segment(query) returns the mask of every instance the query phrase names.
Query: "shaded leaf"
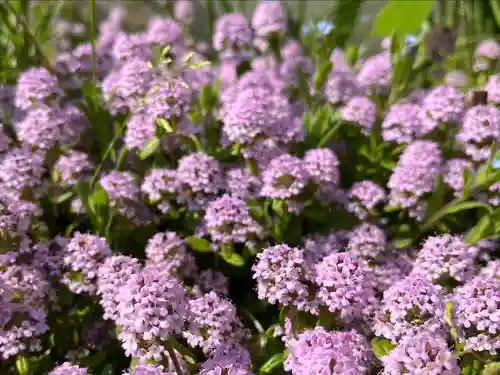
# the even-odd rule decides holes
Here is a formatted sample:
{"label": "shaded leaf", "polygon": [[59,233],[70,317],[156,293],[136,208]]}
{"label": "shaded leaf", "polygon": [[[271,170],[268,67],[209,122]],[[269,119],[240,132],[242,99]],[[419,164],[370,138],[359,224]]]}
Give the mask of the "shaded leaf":
{"label": "shaded leaf", "polygon": [[433,192],[431,196],[428,201],[428,205],[424,222],[429,218],[439,211],[439,210],[443,205],[445,197],[446,191],[446,186],[444,183],[443,178],[441,174],[439,174],[436,179],[434,186]]}
{"label": "shaded leaf", "polygon": [[493,143],[490,149],[490,152],[489,157],[485,164],[482,165],[479,170],[476,177],[475,181],[476,185],[480,185],[479,186],[483,185],[487,182],[488,178],[491,173],[493,168],[492,164],[496,154],[496,145],[497,144]]}
{"label": "shaded leaf", "polygon": [[155,153],[160,144],[160,140],[157,136],[153,136],[144,147],[140,150],[138,155],[141,160],[144,160],[148,158],[154,153]]}
{"label": "shaded leaf", "polygon": [[493,362],[486,364],[482,372],[481,371],[481,375],[499,375],[500,373],[500,362]]}
{"label": "shaded leaf", "polygon": [[332,62],[328,60],[328,61],[323,62],[322,64],[315,74],[314,79],[314,85],[317,90],[320,90],[323,86],[333,66]]}
{"label": "shaded leaf", "polygon": [[462,196],[467,197],[468,197],[470,193],[470,189],[474,181],[474,179],[470,169],[466,167],[464,167],[462,172],[463,182],[463,192]]}
{"label": "shaded leaf", "polygon": [[335,19],[335,24],[333,28],[326,37],[325,44],[325,48],[321,48],[321,55],[323,59],[329,58],[334,48],[337,47],[344,48],[351,36],[356,23],[357,16],[362,4],[363,0],[336,0]]}
{"label": "shaded leaf", "polygon": [[201,252],[210,252],[212,251],[211,247],[211,243],[207,240],[202,238],[193,236],[186,237],[186,241],[191,248],[196,251]]}
{"label": "shaded leaf", "polygon": [[465,238],[465,242],[469,244],[475,244],[482,239],[487,237],[487,234],[492,224],[490,216],[483,216],[473,228],[469,230],[468,234]]}
{"label": "shaded leaf", "polygon": [[400,249],[408,248],[413,242],[414,241],[413,238],[396,238],[394,239],[393,239],[392,243],[395,248]]}
{"label": "shaded leaf", "polygon": [[70,199],[74,196],[74,192],[70,191],[62,194],[54,198],[53,201],[54,203],[59,204],[63,203]]}

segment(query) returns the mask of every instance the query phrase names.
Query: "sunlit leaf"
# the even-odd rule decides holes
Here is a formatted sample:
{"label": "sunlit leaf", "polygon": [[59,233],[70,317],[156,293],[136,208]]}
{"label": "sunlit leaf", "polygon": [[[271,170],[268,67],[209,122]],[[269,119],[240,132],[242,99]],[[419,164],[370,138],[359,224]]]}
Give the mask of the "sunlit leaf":
{"label": "sunlit leaf", "polygon": [[419,31],[421,24],[425,21],[433,7],[435,3],[431,0],[407,0],[403,1],[399,0],[390,0],[379,13],[376,18],[372,32],[373,33],[379,36],[388,36],[395,32],[401,35],[408,34],[415,34]]}

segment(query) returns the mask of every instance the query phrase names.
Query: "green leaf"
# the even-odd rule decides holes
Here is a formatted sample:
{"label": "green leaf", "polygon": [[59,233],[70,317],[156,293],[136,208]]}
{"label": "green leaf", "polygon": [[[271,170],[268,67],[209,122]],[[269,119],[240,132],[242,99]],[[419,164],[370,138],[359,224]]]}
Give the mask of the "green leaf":
{"label": "green leaf", "polygon": [[88,184],[84,182],[79,182],[75,187],[77,194],[82,202],[82,203],[85,208],[86,212],[90,214],[93,213],[93,208],[89,203],[89,199],[90,189],[89,184]]}
{"label": "green leaf", "polygon": [[490,4],[494,18],[496,22],[498,28],[500,28],[500,3],[497,1],[499,0],[490,0]]}
{"label": "green leaf", "polygon": [[316,89],[316,90],[320,90],[324,85],[333,66],[332,62],[328,60],[328,61],[323,62],[319,69],[317,71],[314,76],[314,85]]}
{"label": "green leaf", "polygon": [[383,211],[386,213],[390,213],[399,211],[402,209],[399,207],[388,204],[384,206]]}
{"label": "green leaf", "polygon": [[16,360],[16,368],[19,374],[22,375],[28,375],[30,371],[29,366],[29,362],[27,358],[23,356],[18,356]]}
{"label": "green leaf", "polygon": [[408,0],[404,1],[398,0],[389,0],[385,6],[376,17],[372,33],[379,36],[388,36],[395,32],[401,35],[408,34],[415,34],[418,32],[421,25],[427,18],[434,5],[433,0]]}
{"label": "green leaf", "polygon": [[453,301],[451,300],[449,301],[448,301],[445,307],[445,322],[451,327],[453,327]]}
{"label": "green leaf", "polygon": [[444,202],[446,191],[446,186],[440,173],[435,180],[433,192],[431,196],[428,201],[428,205],[424,222],[432,216],[442,208]]}
{"label": "green leaf", "polygon": [[490,213],[494,212],[493,211],[492,207],[487,204],[484,203],[479,201],[465,201],[467,202],[462,202],[455,205],[451,206],[444,210],[444,214],[451,214],[466,210],[468,210],[478,208],[483,208],[485,209]]}
{"label": "green leaf", "polygon": [[472,245],[487,237],[490,230],[492,226],[492,221],[490,216],[486,215],[481,218],[474,227],[470,229],[466,237],[465,238],[465,242]]}
{"label": "green leaf", "polygon": [[163,130],[167,133],[172,133],[174,130],[170,122],[163,118],[158,118],[156,121],[157,125]]}
{"label": "green leaf", "polygon": [[109,200],[107,192],[99,185],[97,185],[94,190],[92,194],[89,198],[90,204],[94,205],[95,206],[105,206],[109,204]]}
{"label": "green leaf", "polygon": [[153,136],[144,147],[140,150],[138,155],[141,160],[144,160],[148,158],[154,153],[155,153],[160,144],[160,140],[157,136]]}
{"label": "green leaf", "polygon": [[394,238],[392,242],[393,246],[398,249],[404,249],[409,247],[413,242],[414,241],[413,238]]}
{"label": "green leaf", "polygon": [[130,370],[134,370],[140,362],[140,357],[132,357],[129,368]]}
{"label": "green leaf", "polygon": [[194,236],[190,236],[186,238],[186,241],[191,248],[196,251],[201,252],[210,252],[212,251],[211,247],[211,243],[207,240],[199,237]]}
{"label": "green leaf", "polygon": [[285,355],[282,351],[282,353],[278,353],[274,355],[260,367],[259,372],[259,373],[264,374],[270,373],[277,368],[282,366],[283,363],[285,359]]}
{"label": "green leaf", "polygon": [[330,129],[328,131],[321,139],[318,144],[318,147],[323,147],[327,146],[329,142],[330,142],[341,127],[344,123],[341,121],[335,121],[332,125]]}
{"label": "green leaf", "polygon": [[212,88],[208,85],[204,85],[202,88],[200,98],[200,102],[201,108],[207,111],[211,109],[213,103],[212,96]]}
{"label": "green leaf", "polygon": [[463,197],[467,197],[469,196],[471,187],[474,181],[474,178],[471,171],[468,167],[464,167],[462,172],[463,180],[463,191],[462,195]]}
{"label": "green leaf", "polygon": [[381,358],[385,356],[396,347],[392,344],[390,340],[383,338],[373,338],[371,341],[371,346],[373,351],[377,358]]}
{"label": "green leaf", "polygon": [[492,163],[495,157],[496,153],[496,143],[493,143],[491,147],[489,157],[485,164],[479,169],[477,176],[475,181],[476,185],[480,186],[486,183],[493,169]]}
{"label": "green leaf", "polygon": [[481,371],[481,375],[499,375],[500,373],[500,362],[493,362],[486,364],[482,372]]}
{"label": "green leaf", "polygon": [[244,258],[240,255],[238,253],[232,252],[224,252],[224,251],[220,253],[222,257],[227,263],[237,267],[241,267],[244,266],[245,262]]}
{"label": "green leaf", "polygon": [[61,204],[72,198],[74,196],[74,192],[70,191],[69,191],[58,196],[53,199],[53,202],[57,204]]}
{"label": "green leaf", "polygon": [[480,361],[478,359],[471,355],[464,355],[461,359],[460,363],[461,371],[462,369],[461,374],[464,375],[480,375],[481,373],[481,369],[482,365]]}
{"label": "green leaf", "polygon": [[444,317],[446,322],[450,328],[450,333],[452,337],[456,342],[457,338],[457,331],[453,323],[453,301],[451,300],[449,301],[448,301],[445,307],[445,315]]}

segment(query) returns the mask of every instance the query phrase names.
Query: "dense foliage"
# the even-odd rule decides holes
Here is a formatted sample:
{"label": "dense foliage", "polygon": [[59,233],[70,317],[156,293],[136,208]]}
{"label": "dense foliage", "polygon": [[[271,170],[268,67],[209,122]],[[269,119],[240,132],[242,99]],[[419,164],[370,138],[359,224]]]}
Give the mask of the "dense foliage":
{"label": "dense foliage", "polygon": [[[189,36],[194,7],[190,0],[177,0],[166,5],[172,16],[157,15],[140,31],[127,31],[122,8],[114,8],[99,26],[95,21],[95,2],[90,0],[88,26],[60,19],[58,6],[10,0],[1,5],[0,151],[0,373],[26,375],[230,375],[275,374],[412,375],[499,374],[500,366],[500,154],[495,153],[500,134],[500,43],[493,37],[475,36],[499,30],[500,10],[494,1],[457,1],[455,9],[427,1],[389,2],[379,15],[373,31],[388,35],[374,54],[349,43],[362,0],[338,0],[333,13],[337,23],[302,24],[278,1],[259,2],[250,21],[222,0],[223,14],[215,15],[210,45]],[[471,29],[470,22],[481,10],[484,23],[480,31]]]}

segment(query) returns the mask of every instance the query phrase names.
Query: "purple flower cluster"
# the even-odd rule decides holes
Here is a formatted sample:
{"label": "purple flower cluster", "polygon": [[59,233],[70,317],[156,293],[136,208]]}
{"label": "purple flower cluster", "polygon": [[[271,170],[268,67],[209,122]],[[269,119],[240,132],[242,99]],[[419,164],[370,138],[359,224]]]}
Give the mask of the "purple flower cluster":
{"label": "purple flower cluster", "polygon": [[227,181],[228,189],[232,196],[242,199],[253,199],[257,198],[261,188],[262,182],[259,176],[254,176],[245,168],[235,168],[227,171]]}
{"label": "purple flower cluster", "polygon": [[385,337],[396,343],[406,335],[411,335],[424,330],[428,330],[432,332],[440,332],[444,327],[444,313],[445,305],[444,298],[439,287],[432,285],[423,278],[415,277],[409,277],[400,281],[392,286],[384,292],[381,307],[376,313],[373,328],[375,333],[379,336]]}
{"label": "purple flower cluster", "polygon": [[343,374],[347,375],[362,374],[368,374],[371,368],[372,355],[368,343],[365,338],[353,330],[349,332],[330,332],[321,327],[318,327],[299,334],[297,338],[288,343],[289,348],[287,357],[284,363],[284,367],[286,371],[290,371],[293,375],[328,374]]}
{"label": "purple flower cluster", "polygon": [[182,193],[177,196],[178,203],[186,203],[191,209],[198,210],[206,205],[207,203],[215,198],[219,192],[223,191],[224,187],[224,177],[220,166],[217,160],[210,156],[200,153],[193,153],[180,159],[177,171],[178,184],[180,184],[179,191]]}
{"label": "purple flower cluster", "polygon": [[[500,243],[495,209],[500,206],[499,162],[494,145],[500,140],[500,44],[495,39],[478,40],[472,63],[453,71],[433,58],[456,43],[455,31],[434,26],[421,46],[430,53],[426,62],[400,82],[400,58],[414,51],[415,36],[405,36],[402,51],[394,38],[385,38],[378,53],[370,56],[364,48],[335,49],[321,56],[329,23],[301,24],[280,0],[259,1],[250,19],[243,13],[224,12],[211,19],[213,34],[197,39],[198,5],[194,0],[175,0],[166,5],[171,16],[153,16],[141,32],[133,25],[140,15],[113,7],[89,42],[85,24],[57,17],[54,23],[55,53],[41,56],[33,38],[25,38],[23,48],[5,37],[8,72],[0,88],[0,374],[46,373],[53,375],[127,374],[132,375],[245,375],[278,371],[295,375],[464,374],[474,357],[474,372],[487,372],[500,354]],[[43,24],[37,31],[43,37],[47,31]]]}
{"label": "purple flower cluster", "polygon": [[461,237],[445,234],[440,236],[428,237],[424,243],[414,263],[414,267],[411,274],[425,278],[430,282],[438,284],[445,284],[451,280],[454,282],[463,283],[472,277],[474,270],[474,264],[475,258],[478,252],[478,248],[467,245]]}
{"label": "purple flower cluster", "polygon": [[87,293],[93,295],[97,293],[97,283],[99,266],[104,262],[107,257],[111,256],[111,251],[105,239],[97,236],[76,232],[65,248],[63,263],[65,270],[62,281],[67,285],[69,289],[75,293]]}
{"label": "purple flower cluster", "polygon": [[318,186],[319,188],[317,196],[321,200],[330,201],[334,201],[338,195],[338,187],[340,180],[340,173],[338,169],[339,161],[334,152],[327,148],[309,149],[305,154],[303,160],[305,168],[309,175]]}
{"label": "purple flower cluster", "polygon": [[460,142],[466,154],[475,162],[481,162],[487,160],[489,156],[491,143],[494,142],[500,138],[500,109],[489,105],[479,105],[469,109],[465,114],[460,131],[457,136],[458,141]]}
{"label": "purple flower cluster", "polygon": [[88,375],[88,373],[87,369],[83,368],[80,367],[76,365],[72,365],[71,363],[67,362],[66,362],[59,366],[58,366],[50,372],[49,371],[49,375]]}
{"label": "purple flower cluster", "polygon": [[376,120],[376,116],[377,116],[375,104],[369,99],[365,97],[355,97],[350,99],[342,109],[341,114],[343,120],[351,122],[361,126],[362,132],[363,134],[368,135]]}
{"label": "purple flower cluster", "polygon": [[454,322],[459,333],[459,342],[465,344],[465,350],[469,350],[483,352],[489,352],[494,355],[500,348],[500,279],[477,279],[467,283],[455,291],[453,298]]}
{"label": "purple flower cluster", "polygon": [[424,129],[420,114],[422,109],[419,105],[413,104],[394,104],[386,115],[382,123],[382,135],[385,141],[394,142],[401,144],[408,144],[423,134],[426,129]]}
{"label": "purple flower cluster", "polygon": [[103,319],[117,320],[118,316],[117,305],[118,305],[117,296],[118,296],[117,292],[131,276],[140,272],[141,268],[139,262],[134,258],[121,255],[108,257],[99,267],[97,273],[97,293],[100,298],[100,302],[104,310]]}
{"label": "purple flower cluster", "polygon": [[208,353],[222,345],[234,345],[243,341],[248,334],[237,315],[236,308],[230,301],[220,297],[215,292],[211,292],[189,301],[189,329],[182,333],[190,345],[194,347],[199,346]]}
{"label": "purple flower cluster", "polygon": [[257,4],[251,22],[253,28],[257,36],[262,37],[268,36],[268,34],[282,32],[287,29],[287,17],[284,9],[279,0],[272,0],[268,1],[263,1]]}
{"label": "purple flower cluster", "polygon": [[500,104],[500,74],[496,74],[489,77],[487,84],[485,86],[485,90],[487,91],[488,97],[488,101],[493,104],[496,105]]}
{"label": "purple flower cluster", "polygon": [[460,196],[463,190],[464,184],[464,170],[468,170],[473,175],[474,169],[473,164],[469,161],[465,159],[451,159],[446,162],[444,169],[443,179],[445,183],[449,185],[454,191],[456,196]]}
{"label": "purple flower cluster", "polygon": [[257,283],[257,291],[259,299],[265,299],[271,304],[279,303],[284,306],[293,305],[299,310],[308,311],[312,313],[317,313],[317,306],[314,295],[311,296],[311,292],[305,266],[305,255],[303,250],[285,245],[277,245],[266,249],[257,255],[257,262],[252,266],[253,276]]}
{"label": "purple flower cluster", "polygon": [[277,199],[293,199],[300,195],[308,184],[310,180],[310,176],[302,160],[288,154],[285,154],[272,160],[262,174],[263,185],[260,193],[262,196]]}
{"label": "purple flower cluster", "polygon": [[366,88],[377,92],[381,91],[384,92],[390,87],[392,79],[392,68],[390,54],[384,52],[369,58],[364,61],[357,76],[358,83]]}
{"label": "purple flower cluster", "polygon": [[331,104],[336,105],[345,104],[355,97],[358,97],[362,95],[363,91],[358,82],[355,76],[351,71],[339,70],[334,67],[334,69],[329,76],[324,91],[326,97]]}
{"label": "purple flower cluster", "polygon": [[0,324],[0,355],[4,361],[9,359],[14,356],[42,350],[42,345],[41,336],[50,329],[47,324],[47,317],[44,311],[39,308],[25,304],[21,304],[12,302],[12,292],[8,286],[1,283],[0,286],[1,295]]}
{"label": "purple flower cluster", "polygon": [[147,258],[148,266],[154,266],[158,269],[171,274],[192,275],[195,270],[196,272],[196,265],[192,256],[187,250],[184,240],[179,237],[175,232],[160,232],[150,238],[146,247],[145,251]]}
{"label": "purple flower cluster", "polygon": [[251,217],[246,203],[240,199],[228,195],[224,195],[208,204],[205,215],[205,223],[212,239],[215,243],[228,244],[243,243],[250,247],[255,247],[255,241],[263,236],[263,228]]}
{"label": "purple flower cluster", "polygon": [[366,259],[368,260],[376,258],[384,252],[386,251],[387,244],[386,243],[386,235],[382,230],[373,224],[364,223],[354,229],[349,238],[347,249],[354,255],[360,258]]}
{"label": "purple flower cluster", "polygon": [[348,211],[354,214],[361,220],[363,220],[370,215],[377,206],[384,202],[387,198],[386,191],[378,185],[372,181],[368,180],[355,182],[349,191],[348,197],[349,201],[347,207]]}
{"label": "purple flower cluster", "polygon": [[238,93],[228,112],[224,117],[224,122],[223,131],[231,142],[237,143],[243,145],[250,145],[254,143],[258,137],[286,136],[287,128],[289,125],[291,114],[291,110],[290,105],[285,97],[279,93],[271,92],[267,89],[260,87],[250,88]]}
{"label": "purple flower cluster", "polygon": [[61,155],[54,166],[55,176],[57,181],[60,181],[61,185],[66,186],[72,186],[81,181],[88,181],[91,177],[93,169],[89,161],[88,155],[85,153],[77,151],[71,151],[66,155]]}
{"label": "purple flower cluster", "polygon": [[408,335],[401,340],[396,348],[391,351],[388,355],[381,358],[384,367],[382,375],[397,375],[405,373],[414,374],[445,375],[452,375],[461,373],[458,364],[458,359],[449,349],[445,338],[432,332],[423,330],[414,335]]}
{"label": "purple flower cluster", "polygon": [[168,356],[166,349],[162,342],[169,340],[171,335],[181,332],[184,325],[184,320],[187,315],[188,307],[185,292],[181,285],[176,279],[164,272],[160,272],[153,268],[146,267],[141,272],[132,274],[118,290],[117,301],[118,301],[117,310],[118,317],[116,321],[119,327],[119,336],[126,354],[159,361],[165,356]]}
{"label": "purple flower cluster", "polygon": [[421,113],[422,131],[425,134],[430,132],[437,128],[439,124],[451,124],[460,122],[465,110],[465,102],[463,94],[453,87],[440,86],[430,91],[423,100]]}
{"label": "purple flower cluster", "polygon": [[134,225],[140,225],[147,222],[151,219],[147,208],[140,199],[140,189],[135,180],[135,178],[131,173],[127,172],[113,171],[103,176],[102,176],[99,182],[111,202],[111,206],[116,208],[118,213],[122,216],[129,219]]}
{"label": "purple flower cluster", "polygon": [[253,33],[245,16],[236,13],[234,14],[225,14],[218,19],[215,27],[214,42],[213,42],[215,50],[220,51],[222,56],[240,59],[246,59],[248,58],[253,39]]}
{"label": "purple flower cluster", "polygon": [[432,192],[435,180],[442,167],[442,162],[441,153],[436,143],[422,140],[411,143],[405,150],[400,157],[398,164],[390,178],[387,185],[390,190],[389,199],[390,204],[410,210],[410,215],[421,218],[424,212],[425,208],[419,201],[425,195]]}
{"label": "purple flower cluster", "polygon": [[319,289],[317,294],[318,302],[328,308],[329,311],[337,316],[340,321],[349,322],[373,315],[373,309],[377,303],[375,296],[375,281],[372,271],[366,262],[358,258],[351,252],[333,253],[327,256],[320,262],[315,267],[313,275],[315,283],[318,285]]}
{"label": "purple flower cluster", "polygon": [[61,99],[63,92],[58,84],[57,78],[44,68],[31,68],[24,72],[19,76],[14,96],[14,105],[21,110],[28,110],[53,104],[57,104]]}
{"label": "purple flower cluster", "polygon": [[217,375],[221,374],[234,375],[253,375],[254,373],[249,370],[251,362],[250,356],[247,350],[240,346],[220,345],[212,352],[208,360],[203,363],[199,375]]}

